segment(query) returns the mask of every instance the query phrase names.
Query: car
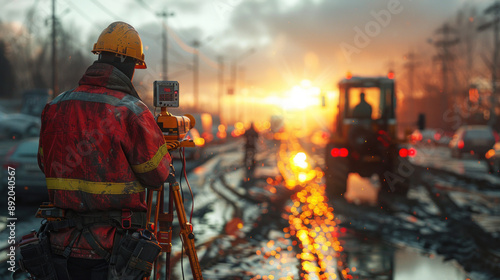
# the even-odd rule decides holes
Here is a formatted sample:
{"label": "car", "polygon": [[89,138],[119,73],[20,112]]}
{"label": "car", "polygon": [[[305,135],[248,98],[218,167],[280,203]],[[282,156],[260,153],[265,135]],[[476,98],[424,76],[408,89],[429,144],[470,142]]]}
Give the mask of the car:
{"label": "car", "polygon": [[437,130],[435,129],[426,129],[422,130],[416,129],[410,136],[410,141],[414,144],[420,144],[418,143],[425,144],[438,144],[441,139],[442,134]]}
{"label": "car", "polygon": [[39,136],[41,125],[41,118],[30,115],[22,113],[7,113],[4,111],[0,111],[0,134],[3,138],[19,140],[20,139]]}
{"label": "car", "polygon": [[487,160],[489,170],[491,174],[498,176],[500,176],[500,142],[498,142],[494,144],[493,148],[486,152],[485,156],[486,162]]}
{"label": "car", "polygon": [[454,134],[454,132],[452,131],[444,131],[440,136],[437,142],[438,145],[446,147],[449,146],[450,141],[451,141]]}
{"label": "car", "polygon": [[484,159],[486,154],[494,145],[498,136],[489,126],[483,125],[467,125],[459,128],[455,133],[449,144],[449,148],[451,149],[451,153],[452,157],[461,158],[465,154],[477,155],[480,159]]}
{"label": "car", "polygon": [[23,200],[35,200],[40,201],[44,198],[47,202],[48,196],[46,186],[45,174],[39,168],[37,159],[39,138],[35,137],[21,140],[14,145],[7,154],[5,162],[3,164],[3,174],[2,183],[4,190],[7,188],[7,171],[9,167],[15,169],[15,186],[16,198]]}

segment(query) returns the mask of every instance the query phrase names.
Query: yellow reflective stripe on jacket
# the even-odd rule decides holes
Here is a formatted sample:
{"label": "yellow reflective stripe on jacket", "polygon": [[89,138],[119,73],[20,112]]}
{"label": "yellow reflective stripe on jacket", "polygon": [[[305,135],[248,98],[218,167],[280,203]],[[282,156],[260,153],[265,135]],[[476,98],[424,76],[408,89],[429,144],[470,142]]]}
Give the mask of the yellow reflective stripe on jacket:
{"label": "yellow reflective stripe on jacket", "polygon": [[153,157],[153,158],[146,162],[141,164],[136,165],[132,165],[132,168],[135,173],[145,173],[153,170],[156,169],[163,158],[168,152],[168,149],[166,143],[160,147],[157,152]]}
{"label": "yellow reflective stripe on jacket", "polygon": [[96,194],[112,195],[123,194],[130,194],[137,193],[145,191],[144,187],[137,181],[120,183],[112,182],[94,182],[77,179],[53,178],[46,178],[47,189],[52,190],[78,191],[82,191],[87,193]]}
{"label": "yellow reflective stripe on jacket", "polygon": [[39,153],[43,158],[43,149],[41,146],[39,149]]}

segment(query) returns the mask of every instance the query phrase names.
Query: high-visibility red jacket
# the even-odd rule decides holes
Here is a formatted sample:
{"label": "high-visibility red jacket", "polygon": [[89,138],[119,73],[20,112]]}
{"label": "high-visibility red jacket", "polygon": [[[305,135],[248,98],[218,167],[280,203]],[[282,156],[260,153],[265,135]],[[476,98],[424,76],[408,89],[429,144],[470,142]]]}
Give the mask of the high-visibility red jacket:
{"label": "high-visibility red jacket", "polygon": [[[133,212],[144,212],[148,210],[145,201],[145,187],[158,188],[167,178],[171,161],[162,133],[156,123],[152,114],[138,96],[129,78],[118,69],[110,65],[95,62],[87,71],[80,81],[77,88],[63,93],[47,104],[42,114],[42,124],[39,147],[39,166],[45,174],[50,201],[57,207],[83,213],[90,212],[129,209]],[[111,250],[115,228],[107,225],[91,226],[91,231],[97,241],[105,249]],[[73,247],[71,256],[83,258],[101,258],[91,248],[85,238],[80,236]],[[69,228],[51,234],[51,242],[54,248],[62,249],[69,244],[70,235],[74,228]]]}

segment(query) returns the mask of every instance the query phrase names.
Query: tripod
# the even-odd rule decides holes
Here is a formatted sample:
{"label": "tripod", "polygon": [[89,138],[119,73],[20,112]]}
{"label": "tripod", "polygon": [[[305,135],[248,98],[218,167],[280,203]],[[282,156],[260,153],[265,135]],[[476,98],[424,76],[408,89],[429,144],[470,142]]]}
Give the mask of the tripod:
{"label": "tripod", "polygon": [[[148,223],[148,229],[154,232],[161,247],[161,251],[166,253],[165,275],[165,279],[171,279],[171,272],[170,261],[172,245],[172,224],[174,216],[174,203],[180,227],[180,235],[183,248],[188,256],[194,280],[203,280],[201,269],[194,243],[193,227],[187,220],[184,206],[180,191],[179,183],[176,181],[174,173],[170,173],[166,181],[169,187],[168,194],[168,211],[164,212],[164,201],[165,189],[163,185],[159,190],[156,190],[156,203],[153,209],[153,194],[155,191],[148,191],[147,198],[148,209],[147,213]],[[154,274],[156,277],[158,270],[158,259],[154,265]],[[154,223],[151,222],[151,215],[154,214]]]}

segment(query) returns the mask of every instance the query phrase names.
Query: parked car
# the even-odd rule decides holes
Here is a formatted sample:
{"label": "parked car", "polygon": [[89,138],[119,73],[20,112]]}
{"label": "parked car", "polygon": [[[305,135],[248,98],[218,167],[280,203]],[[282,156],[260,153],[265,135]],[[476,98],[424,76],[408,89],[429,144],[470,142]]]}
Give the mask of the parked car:
{"label": "parked car", "polygon": [[7,113],[4,111],[0,111],[0,134],[2,138],[11,139],[20,139],[30,137],[34,137],[39,136],[41,125],[41,121],[40,117],[37,117],[26,114],[20,113]]}
{"label": "parked car", "polygon": [[434,129],[426,129],[422,130],[416,129],[410,136],[410,141],[414,144],[420,144],[418,143],[427,144],[437,144],[441,139],[441,133],[438,131]]}
{"label": "parked car", "polygon": [[453,157],[461,158],[463,154],[468,154],[477,155],[481,159],[485,157],[486,152],[492,148],[496,141],[497,136],[495,135],[496,133],[489,126],[481,125],[474,125],[470,126],[463,126],[458,129],[455,133],[452,139],[449,144],[450,150]]}
{"label": "parked car", "polygon": [[497,176],[500,176],[500,142],[498,142],[494,144],[493,148],[487,152],[486,151],[485,158],[488,164],[489,172]]}
{"label": "parked car", "polygon": [[454,134],[453,131],[446,131],[442,133],[441,134],[438,140],[436,141],[438,145],[445,146],[445,147],[450,145],[449,144],[452,139]]}
{"label": "parked car", "polygon": [[[27,200],[33,200],[35,199],[41,202],[44,198],[47,202],[48,196],[46,186],[45,174],[39,169],[37,158],[39,138],[37,137],[22,140],[12,147],[10,151],[7,153],[5,162],[3,164],[3,176],[2,183],[4,190],[7,186],[7,179],[6,179],[8,167],[15,168],[15,186],[16,198]],[[5,191],[1,193],[6,193]]]}

